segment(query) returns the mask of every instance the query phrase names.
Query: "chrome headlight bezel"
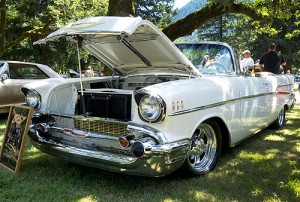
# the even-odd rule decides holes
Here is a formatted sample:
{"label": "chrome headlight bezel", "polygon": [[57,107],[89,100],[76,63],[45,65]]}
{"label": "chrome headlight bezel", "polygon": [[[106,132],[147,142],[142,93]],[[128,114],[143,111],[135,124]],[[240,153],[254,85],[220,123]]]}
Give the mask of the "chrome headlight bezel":
{"label": "chrome headlight bezel", "polygon": [[139,92],[135,95],[135,99],[137,103],[138,107],[138,112],[139,116],[143,121],[151,123],[159,123],[163,121],[165,117],[166,111],[166,107],[165,103],[161,97],[155,94],[150,93],[146,92]]}
{"label": "chrome headlight bezel", "polygon": [[26,104],[29,106],[33,107],[35,109],[39,109],[41,105],[41,98],[40,94],[36,91],[31,89],[28,89],[27,93],[26,91],[26,97],[25,95],[26,100]]}

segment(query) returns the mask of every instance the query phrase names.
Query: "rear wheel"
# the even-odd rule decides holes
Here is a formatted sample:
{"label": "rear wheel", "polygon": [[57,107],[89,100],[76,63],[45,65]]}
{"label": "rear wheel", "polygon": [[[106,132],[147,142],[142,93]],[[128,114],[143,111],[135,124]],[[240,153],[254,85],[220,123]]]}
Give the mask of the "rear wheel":
{"label": "rear wheel", "polygon": [[217,163],[220,154],[221,148],[221,139],[220,130],[218,126],[215,121],[211,120],[207,120],[199,125],[199,126],[194,133],[191,139],[191,145],[187,154],[186,159],[182,168],[186,174],[193,176],[197,176],[206,174],[214,169]]}
{"label": "rear wheel", "polygon": [[282,127],[283,125],[284,127],[285,121],[285,117],[286,111],[284,106],[280,111],[277,118],[276,119],[271,125],[270,127],[274,129],[277,129]]}

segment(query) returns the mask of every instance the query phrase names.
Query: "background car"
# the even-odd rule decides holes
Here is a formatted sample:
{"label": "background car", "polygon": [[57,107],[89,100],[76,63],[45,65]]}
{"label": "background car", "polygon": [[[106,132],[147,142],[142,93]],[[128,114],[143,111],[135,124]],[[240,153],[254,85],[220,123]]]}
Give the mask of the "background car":
{"label": "background car", "polygon": [[25,104],[25,99],[24,95],[21,90],[21,86],[28,83],[45,79],[52,78],[60,78],[62,77],[49,67],[45,65],[41,64],[25,62],[13,61],[0,61],[0,113],[4,113],[8,112],[10,104]]}

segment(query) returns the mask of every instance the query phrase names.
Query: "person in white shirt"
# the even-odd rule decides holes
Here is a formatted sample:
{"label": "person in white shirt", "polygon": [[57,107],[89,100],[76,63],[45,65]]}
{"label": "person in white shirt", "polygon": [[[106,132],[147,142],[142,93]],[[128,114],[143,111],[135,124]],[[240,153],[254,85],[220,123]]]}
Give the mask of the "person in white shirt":
{"label": "person in white shirt", "polygon": [[248,50],[246,50],[242,52],[243,58],[240,62],[241,73],[242,72],[244,72],[246,70],[250,70],[254,68],[254,61],[251,57],[251,52]]}

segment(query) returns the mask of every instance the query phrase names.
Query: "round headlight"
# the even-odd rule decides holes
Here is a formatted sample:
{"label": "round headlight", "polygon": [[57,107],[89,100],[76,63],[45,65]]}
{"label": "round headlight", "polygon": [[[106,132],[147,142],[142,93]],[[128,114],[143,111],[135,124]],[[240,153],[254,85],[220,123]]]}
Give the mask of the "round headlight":
{"label": "round headlight", "polygon": [[41,100],[39,94],[37,92],[30,90],[29,90],[26,95],[26,101],[27,105],[35,108],[38,108],[40,105]]}
{"label": "round headlight", "polygon": [[142,97],[139,104],[139,110],[141,117],[145,120],[149,122],[156,122],[160,117],[162,113],[162,107],[158,99],[154,96],[148,95],[146,95]]}

